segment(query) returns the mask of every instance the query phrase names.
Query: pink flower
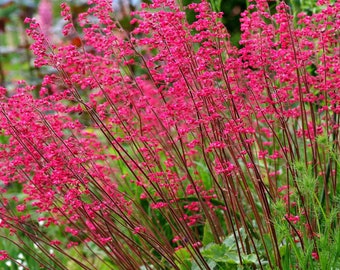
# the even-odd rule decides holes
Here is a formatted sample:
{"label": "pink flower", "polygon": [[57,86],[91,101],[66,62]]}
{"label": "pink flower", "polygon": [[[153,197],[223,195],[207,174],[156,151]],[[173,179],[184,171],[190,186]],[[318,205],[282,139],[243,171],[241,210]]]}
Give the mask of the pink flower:
{"label": "pink flower", "polygon": [[113,240],[111,239],[113,238],[109,237],[104,238],[106,237],[101,237],[100,239],[99,237],[99,242],[103,245],[105,245],[109,242]]}
{"label": "pink flower", "polygon": [[289,186],[285,185],[280,187],[276,190],[279,192],[279,193],[289,188],[287,187]]}
{"label": "pink flower", "polygon": [[146,232],[146,228],[141,226],[138,226],[134,228],[133,233],[136,234],[145,233]]}
{"label": "pink flower", "polygon": [[300,221],[300,217],[298,216],[294,216],[290,214],[287,214],[285,215],[286,219],[287,219],[294,224],[295,224]]}
{"label": "pink flower", "polygon": [[54,240],[50,241],[51,246],[52,245],[56,245],[57,246],[61,245],[61,241],[57,240]]}
{"label": "pink flower", "polygon": [[164,202],[156,202],[158,203],[153,203],[151,204],[151,208],[154,209],[164,208],[168,206],[168,204]]}
{"label": "pink flower", "polygon": [[22,212],[26,209],[26,205],[24,204],[19,204],[21,205],[17,205],[17,207],[16,207],[18,212]]}
{"label": "pink flower", "polygon": [[67,244],[67,248],[70,249],[71,248],[80,245],[78,244],[80,243],[71,241]]}
{"label": "pink flower", "polygon": [[312,258],[315,260],[319,260],[319,256],[318,252],[312,252]]}
{"label": "pink flower", "polygon": [[0,261],[6,260],[9,259],[9,255],[8,255],[7,251],[3,250],[0,250]]}

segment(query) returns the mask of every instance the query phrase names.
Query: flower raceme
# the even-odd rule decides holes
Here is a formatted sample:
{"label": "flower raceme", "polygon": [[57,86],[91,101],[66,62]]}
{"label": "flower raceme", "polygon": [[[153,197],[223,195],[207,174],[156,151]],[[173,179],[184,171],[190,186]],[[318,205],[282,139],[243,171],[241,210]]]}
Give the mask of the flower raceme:
{"label": "flower raceme", "polygon": [[[1,129],[6,140],[1,145],[1,226],[22,241],[30,238],[42,253],[52,247],[57,255],[45,257],[28,248],[26,253],[50,266],[66,269],[61,256],[65,256],[85,269],[97,268],[90,259],[79,260],[63,249],[87,250],[104,265],[109,260],[121,269],[138,269],[143,266],[150,270],[151,264],[158,269],[179,269],[188,262],[177,251],[186,250],[190,263],[201,269],[212,269],[203,249],[210,243],[221,244],[228,235],[234,236],[239,264],[248,264],[244,256],[253,254],[256,259],[252,263],[260,268],[282,266],[279,244],[281,240],[273,221],[273,204],[282,199],[280,191],[287,189],[284,216],[291,232],[303,230],[305,223],[311,232],[317,230],[316,217],[306,198],[307,192],[301,189],[301,171],[295,163],[302,164],[320,183],[314,185],[313,192],[319,192],[326,212],[330,211],[336,191],[337,172],[334,154],[338,152],[340,85],[338,36],[340,4],[323,1],[321,11],[311,15],[300,13],[296,19],[291,14],[288,5],[283,2],[277,3],[275,12],[271,13],[266,1],[253,1],[242,15],[240,50],[230,44],[229,35],[220,20],[222,14],[212,12],[207,0],[183,7],[170,0],[156,0],[132,13],[133,31],[127,33],[115,18],[110,1],[89,0],[89,10],[73,19],[69,7],[62,3],[62,14],[66,22],[63,34],[78,34],[82,45],[50,44],[33,18],[25,21],[31,25],[27,32],[34,41],[31,47],[37,67],[49,66],[54,69],[53,74],[46,75],[40,88],[28,86],[22,81],[10,98],[5,95],[7,89],[1,89]],[[194,10],[197,20],[191,24],[186,21],[186,9]],[[20,199],[12,196],[14,184],[20,186]],[[52,228],[57,228],[62,238],[56,239]],[[92,246],[101,249],[103,255],[97,255]],[[314,240],[313,259],[318,247]],[[39,220],[43,227],[35,225]]]}

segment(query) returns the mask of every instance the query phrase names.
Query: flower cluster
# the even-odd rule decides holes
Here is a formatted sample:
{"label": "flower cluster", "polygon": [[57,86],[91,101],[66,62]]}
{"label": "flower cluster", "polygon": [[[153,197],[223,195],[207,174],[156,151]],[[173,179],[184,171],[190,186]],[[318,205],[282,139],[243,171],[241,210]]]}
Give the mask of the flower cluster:
{"label": "flower cluster", "polygon": [[[138,269],[147,263],[162,268],[162,262],[177,269],[177,249],[186,248],[195,263],[210,268],[201,251],[203,230],[212,233],[211,241],[221,243],[228,234],[234,235],[241,263],[243,254],[256,254],[258,264],[281,265],[279,245],[272,219],[271,203],[283,198],[287,206],[286,218],[293,231],[299,224],[302,211],[309,231],[316,232],[315,214],[307,204],[299,180],[301,174],[294,164],[298,161],[305,165],[322,184],[313,188],[317,192],[324,187],[328,210],[331,203],[326,191],[336,184],[335,161],[331,154],[338,152],[340,93],[338,30],[340,26],[340,3],[326,4],[321,12],[311,15],[300,13],[296,23],[284,1],[277,4],[275,13],[271,13],[266,0],[253,1],[242,15],[241,49],[231,46],[229,35],[220,20],[222,14],[211,11],[208,1],[191,4],[183,9],[174,0],[155,0],[133,13],[134,31],[126,33],[117,20],[110,1],[91,0],[89,9],[73,21],[70,8],[62,3],[62,13],[66,22],[64,36],[79,29],[80,45],[50,45],[34,19],[25,21],[31,25],[27,32],[34,41],[31,48],[36,57],[35,64],[39,66],[49,65],[55,72],[45,77],[39,89],[20,83],[15,94],[8,98],[1,91],[0,129],[9,141],[0,145],[0,174],[2,203],[0,208],[1,228],[11,228],[13,234],[23,232],[41,246],[48,243],[62,254],[62,247],[73,248],[94,244],[102,249],[108,258],[123,269]],[[44,222],[44,228],[57,227],[66,235],[65,239],[52,239],[42,230],[31,235],[33,221]],[[7,196],[13,183],[19,183],[24,196],[18,200]],[[196,21],[190,24],[186,21],[185,8],[196,12]],[[331,148],[321,148],[317,140],[326,135]],[[326,163],[335,173],[327,173]],[[293,206],[298,214],[289,213]],[[263,255],[258,250],[258,246],[263,247]],[[313,257],[316,261],[319,254],[314,252]],[[294,188],[294,202],[290,198]],[[246,238],[241,232],[245,227]]]}

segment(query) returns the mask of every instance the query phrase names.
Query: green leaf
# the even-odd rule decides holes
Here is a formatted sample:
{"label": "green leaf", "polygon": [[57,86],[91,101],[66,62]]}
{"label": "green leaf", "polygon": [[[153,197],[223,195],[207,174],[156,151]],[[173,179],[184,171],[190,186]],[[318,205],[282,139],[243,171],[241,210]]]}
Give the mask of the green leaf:
{"label": "green leaf", "polygon": [[[214,261],[209,259],[206,261],[210,269],[212,270],[216,269],[217,263]],[[201,269],[205,267],[204,266],[201,262],[199,266],[196,262],[193,262],[191,270],[203,270]]]}
{"label": "green leaf", "polygon": [[202,255],[206,258],[210,259],[216,262],[221,262],[231,264],[237,264],[237,254],[234,252],[227,252],[229,251],[227,247],[224,245],[212,244],[206,247],[208,248],[202,251]]}
{"label": "green leaf", "polygon": [[228,258],[226,262],[229,264],[236,265],[236,264],[240,264],[240,260],[237,252],[236,251],[232,251],[227,253]]}
{"label": "green leaf", "polygon": [[247,255],[242,255],[243,264],[257,264],[258,262],[257,258],[255,254],[245,254]]}
{"label": "green leaf", "polygon": [[233,235],[229,235],[223,242],[223,244],[227,247],[228,247],[229,250],[236,250],[236,246],[235,239]]}
{"label": "green leaf", "polygon": [[212,231],[210,225],[208,221],[206,221],[204,226],[203,233],[203,241],[202,239],[203,246],[206,246],[211,243],[214,242],[214,239]]}
{"label": "green leaf", "polygon": [[181,248],[175,252],[175,256],[177,257],[175,262],[177,266],[178,266],[180,270],[184,270],[191,269],[192,267],[191,259],[191,255],[189,251],[185,248]]}

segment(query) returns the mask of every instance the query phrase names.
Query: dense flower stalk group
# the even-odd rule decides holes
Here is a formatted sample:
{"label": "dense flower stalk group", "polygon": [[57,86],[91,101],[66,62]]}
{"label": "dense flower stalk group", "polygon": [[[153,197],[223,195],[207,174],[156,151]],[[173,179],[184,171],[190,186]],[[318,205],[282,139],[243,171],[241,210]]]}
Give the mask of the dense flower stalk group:
{"label": "dense flower stalk group", "polygon": [[[110,1],[91,0],[87,11],[73,19],[69,6],[62,4],[62,14],[65,20],[64,35],[79,35],[80,46],[69,44],[50,44],[34,19],[26,19],[30,26],[26,33],[34,40],[31,50],[36,55],[35,66],[52,66],[53,72],[45,77],[40,87],[31,87],[20,81],[16,93],[10,94],[1,87],[0,128],[6,140],[1,143],[0,176],[1,190],[0,227],[26,246],[26,252],[51,268],[67,269],[60,256],[66,256],[85,269],[94,269],[90,259],[71,256],[64,248],[75,249],[80,254],[84,248],[105,265],[108,260],[122,269],[139,269],[142,265],[147,269],[178,269],[189,262],[179,254],[184,249],[196,269],[213,269],[205,249],[211,242],[221,246],[228,236],[233,236],[238,264],[248,265],[251,254],[254,258],[252,267],[282,269],[282,244],[288,242],[277,227],[278,222],[286,225],[298,248],[315,260],[319,259],[318,233],[320,226],[319,218],[313,203],[318,203],[325,215],[330,215],[337,206],[337,184],[339,173],[340,53],[339,48],[340,2],[319,1],[320,12],[313,14],[300,13],[294,18],[289,7],[284,1],[277,3],[275,12],[271,12],[265,0],[252,1],[242,16],[241,48],[232,47],[229,36],[220,19],[223,14],[212,12],[207,0],[184,7],[171,0],[155,0],[132,14],[134,29],[128,34],[114,17]],[[197,20],[191,24],[186,21],[186,9],[195,10]],[[26,238],[34,242],[40,253],[28,246]],[[14,186],[20,186],[20,195],[10,194]],[[54,230],[59,231],[63,238],[55,239]],[[56,255],[47,254],[50,247]],[[332,226],[338,227],[336,221],[331,220]],[[310,240],[311,248],[305,247]],[[1,253],[4,260],[9,257]]]}

